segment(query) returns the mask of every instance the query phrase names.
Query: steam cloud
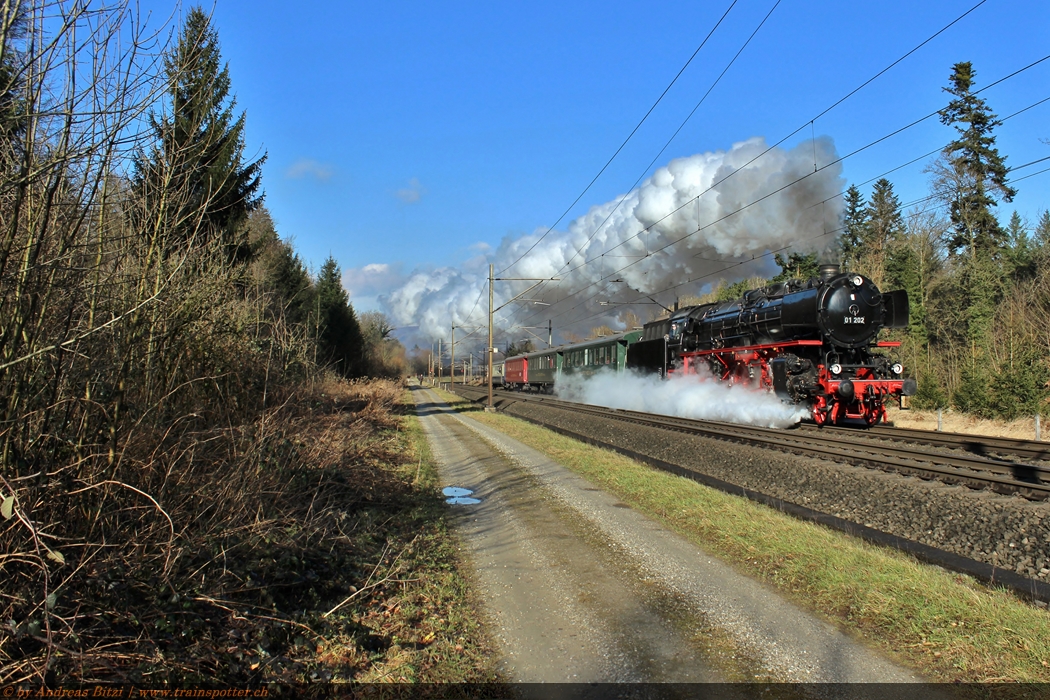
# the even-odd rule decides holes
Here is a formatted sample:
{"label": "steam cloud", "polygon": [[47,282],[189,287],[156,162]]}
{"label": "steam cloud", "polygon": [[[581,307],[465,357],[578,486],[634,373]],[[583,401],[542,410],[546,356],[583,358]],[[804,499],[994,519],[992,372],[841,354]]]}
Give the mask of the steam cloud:
{"label": "steam cloud", "polygon": [[784,428],[795,424],[808,415],[806,408],[784,404],[773,394],[739,385],[732,386],[702,375],[673,376],[668,380],[662,380],[656,375],[640,375],[630,371],[620,374],[604,370],[588,378],[577,375],[561,375],[556,390],[559,398],[586,404],[694,419],[724,421],[766,427]]}
{"label": "steam cloud", "polygon": [[[569,224],[567,231],[553,230],[504,276],[520,278],[561,278],[529,292],[527,297],[552,304],[542,319],[558,313],[557,328],[581,333],[599,324],[621,327],[617,317],[624,307],[599,306],[600,301],[626,302],[678,286],[707,274],[712,276],[662,295],[664,301],[673,302],[675,295],[693,294],[724,277],[731,281],[772,270],[772,260],[761,255],[787,246],[814,251],[829,244],[834,237],[820,235],[838,227],[844,183],[838,164],[814,173],[814,163],[827,164],[838,159],[831,138],[822,137],[788,150],[776,148],[749,164],[768,147],[762,137],[735,144],[729,150],[705,153],[673,160],[624,197],[597,206]],[[397,326],[418,325],[421,338],[431,340],[447,336],[449,326],[484,326],[487,322],[487,264],[493,263],[497,272],[511,264],[543,236],[544,228],[516,239],[505,238],[495,252],[466,262],[462,267],[414,272],[403,286],[379,301]],[[512,304],[497,316],[498,326],[509,331],[535,313],[536,306]],[[495,289],[497,307],[526,289],[529,282],[500,282]],[[591,285],[579,297],[557,304],[571,292]],[[655,306],[640,306],[633,309],[644,319]],[[692,234],[674,246],[655,254],[651,253],[688,234]]]}

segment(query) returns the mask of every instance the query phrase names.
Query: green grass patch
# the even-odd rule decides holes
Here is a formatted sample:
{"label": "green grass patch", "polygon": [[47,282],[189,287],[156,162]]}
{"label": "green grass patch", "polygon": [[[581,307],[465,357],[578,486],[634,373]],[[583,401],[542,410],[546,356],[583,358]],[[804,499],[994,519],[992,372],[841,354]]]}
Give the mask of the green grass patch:
{"label": "green grass patch", "polygon": [[[800,521],[774,509],[651,468],[610,451],[595,448],[509,416],[471,411],[470,416],[545,454],[750,575],[769,584],[789,598],[859,636],[935,680],[982,682],[995,681],[1050,682],[1050,613],[1026,603],[1005,591],[988,589],[969,578],[918,562],[902,553],[877,547],[818,525]],[[442,393],[453,405],[464,406],[466,400]]]}

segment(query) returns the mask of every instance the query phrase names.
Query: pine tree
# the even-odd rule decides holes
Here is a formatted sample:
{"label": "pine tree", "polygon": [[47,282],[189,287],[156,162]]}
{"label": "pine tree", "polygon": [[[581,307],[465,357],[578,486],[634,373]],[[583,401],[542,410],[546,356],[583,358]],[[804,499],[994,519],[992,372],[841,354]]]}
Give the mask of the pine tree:
{"label": "pine tree", "polygon": [[970,62],[961,62],[954,65],[949,87],[943,89],[953,96],[947,107],[939,112],[941,123],[954,127],[960,135],[943,150],[944,163],[940,166],[941,192],[950,202],[950,216],[953,227],[948,243],[953,251],[966,251],[973,257],[994,255],[1003,242],[1003,232],[991,209],[1000,200],[1011,202],[1017,191],[1007,184],[1008,170],[995,145],[994,128],[1001,125],[986,103],[972,92],[975,73]]}
{"label": "pine tree", "polygon": [[316,291],[307,269],[291,244],[280,239],[266,206],[260,206],[249,215],[247,230],[248,239],[254,261],[256,277],[265,291],[269,293],[274,303],[273,317],[281,317],[289,325],[305,325],[315,308]]}
{"label": "pine tree", "polygon": [[840,237],[842,256],[843,270],[855,270],[863,246],[867,220],[867,207],[859,188],[855,185],[851,185],[844,196],[845,208],[843,214],[843,231]]}
{"label": "pine tree", "polygon": [[953,404],[965,411],[985,416],[989,411],[988,350],[992,341],[992,326],[996,305],[1002,292],[1002,272],[1000,260],[1006,235],[991,209],[1000,200],[1010,202],[1017,192],[1007,184],[1008,169],[995,146],[994,128],[1001,124],[984,101],[972,92],[975,73],[969,61],[954,64],[949,87],[943,89],[953,97],[947,107],[939,112],[941,123],[954,127],[958,136],[943,150],[941,159],[933,168],[936,176],[933,184],[936,194],[949,205],[951,225],[946,237],[946,245],[951,253],[962,256],[959,272],[959,288],[963,290],[966,331],[965,337],[970,356],[959,386],[952,398]]}
{"label": "pine tree", "polygon": [[1032,254],[1038,269],[1045,270],[1050,264],[1050,210],[1044,210],[1033,232],[1031,240]]}
{"label": "pine tree", "polygon": [[1034,252],[1029,240],[1026,227],[1016,209],[1012,215],[1006,230],[1005,264],[1008,268],[1006,272],[1016,281],[1030,278],[1035,274],[1035,259]]}
{"label": "pine tree", "polygon": [[0,168],[6,170],[12,167],[23,152],[23,142],[28,123],[25,106],[24,91],[25,72],[19,69],[22,59],[15,42],[24,35],[27,21],[23,2],[8,2],[0,12]]}
{"label": "pine tree", "polygon": [[891,242],[900,240],[904,231],[904,226],[899,199],[893,191],[892,183],[888,179],[882,178],[876,182],[873,189],[872,198],[866,210],[865,235],[864,240],[880,250],[886,249]]}
{"label": "pine tree", "polygon": [[363,338],[355,313],[340,279],[340,271],[335,259],[329,256],[322,267],[316,283],[317,297],[317,308],[319,315],[317,331],[318,341],[319,361],[332,366],[337,372],[346,377],[360,376],[362,370]]}
{"label": "pine tree", "polygon": [[251,254],[240,228],[248,215],[262,200],[259,194],[261,170],[266,155],[245,164],[244,153],[245,113],[234,119],[235,100],[230,95],[229,67],[222,64],[217,33],[200,6],[190,11],[176,46],[163,60],[169,88],[171,115],[151,115],[151,124],[158,142],[149,155],[138,158],[136,184],[141,194],[152,204],[146,211],[163,212],[161,226],[164,232],[178,242],[220,240],[231,257],[243,259]]}
{"label": "pine tree", "polygon": [[893,191],[892,183],[883,177],[875,183],[871,199],[866,211],[863,240],[865,245],[865,257],[868,263],[867,274],[878,284],[901,284],[887,279],[886,275],[888,267],[893,266],[889,258],[893,255],[895,247],[898,254],[904,253],[897,244],[901,241],[904,231],[904,226],[899,199]]}

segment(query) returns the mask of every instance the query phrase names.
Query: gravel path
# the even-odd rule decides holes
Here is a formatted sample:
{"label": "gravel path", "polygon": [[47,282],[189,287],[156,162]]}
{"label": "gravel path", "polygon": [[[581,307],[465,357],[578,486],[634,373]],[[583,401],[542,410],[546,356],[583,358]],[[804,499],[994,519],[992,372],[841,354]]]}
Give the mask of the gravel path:
{"label": "gravel path", "polygon": [[509,402],[502,408],[508,414],[548,421],[575,432],[677,464],[762,493],[978,560],[1044,581],[1050,581],[1050,503],[1029,501],[1017,496],[1009,496],[843,464],[835,463],[648,427],[609,422],[586,415],[528,402]]}
{"label": "gravel path", "polygon": [[674,682],[764,680],[830,683],[849,682],[915,682],[921,679],[754,582],[532,449],[448,409],[433,393],[416,387],[417,409],[439,466],[443,485],[469,488],[480,503],[452,506],[461,512],[460,525],[495,634],[504,652],[503,667],[509,679],[520,682]]}

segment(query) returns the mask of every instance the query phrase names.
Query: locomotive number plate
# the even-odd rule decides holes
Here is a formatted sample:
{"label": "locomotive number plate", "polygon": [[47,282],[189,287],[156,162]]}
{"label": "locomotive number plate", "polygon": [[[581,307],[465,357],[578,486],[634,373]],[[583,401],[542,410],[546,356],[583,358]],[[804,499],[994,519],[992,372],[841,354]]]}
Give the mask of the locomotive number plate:
{"label": "locomotive number plate", "polygon": [[854,317],[846,316],[848,317],[844,317],[844,324],[865,324],[865,317],[858,316]]}

